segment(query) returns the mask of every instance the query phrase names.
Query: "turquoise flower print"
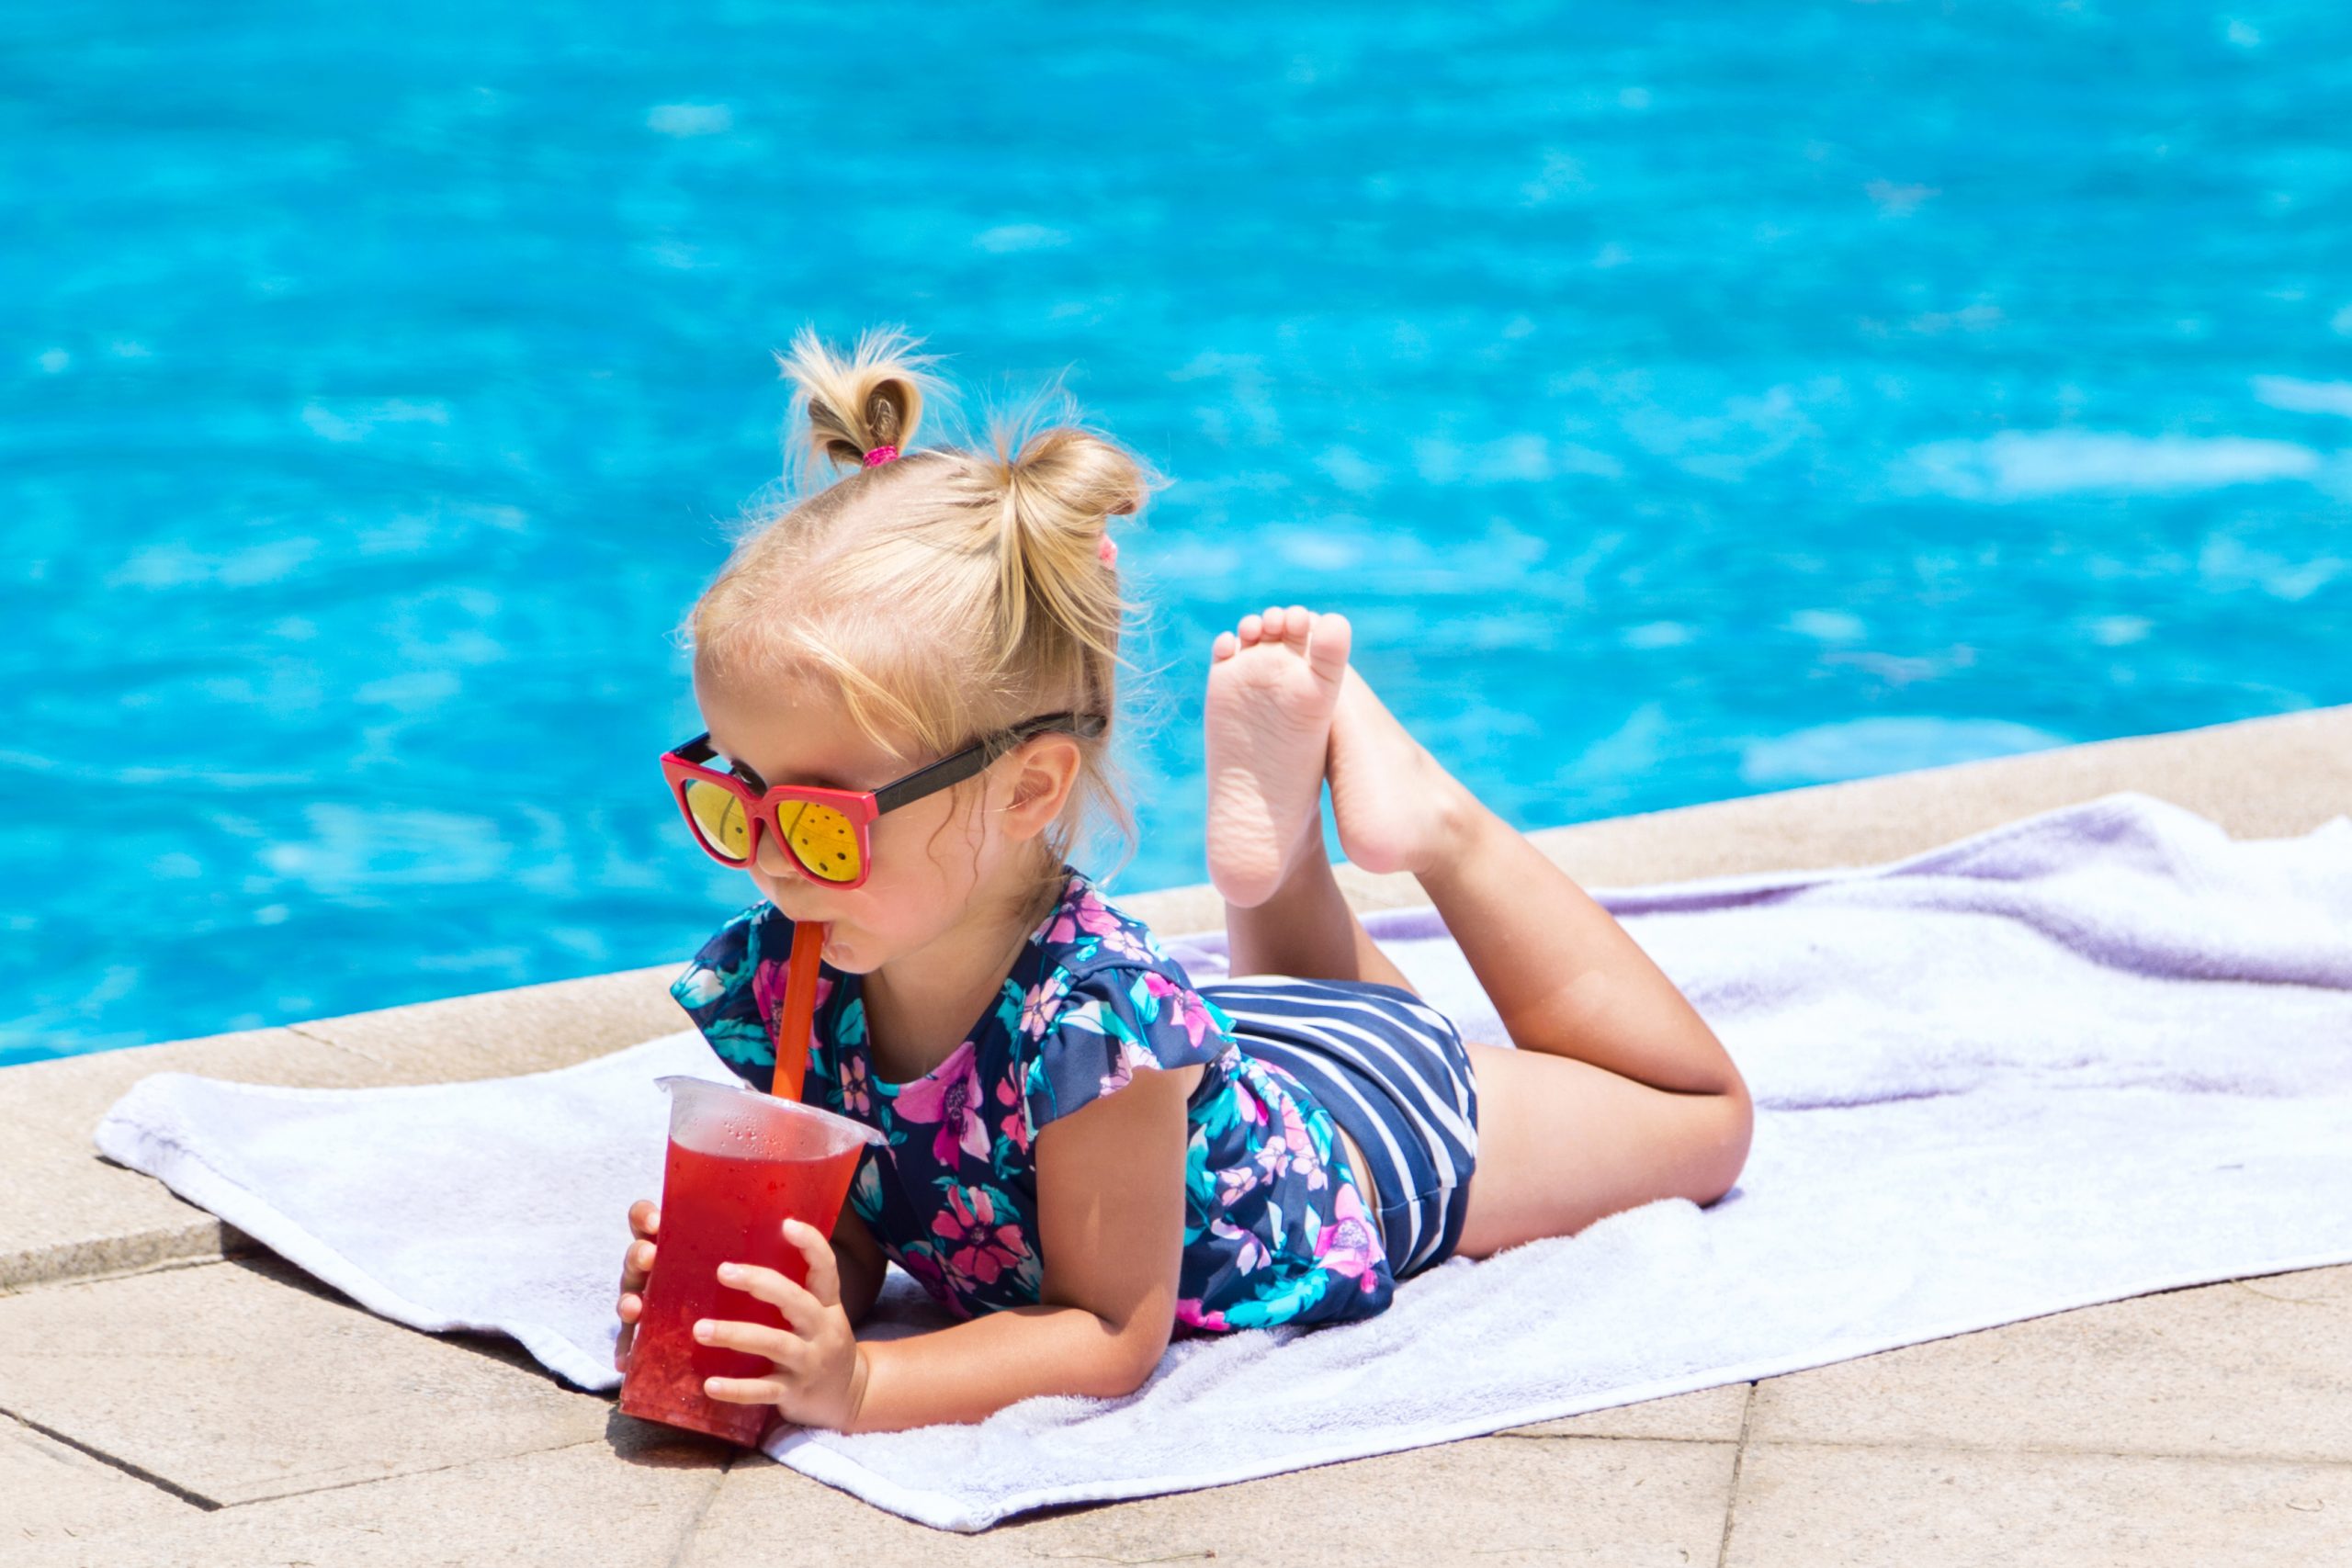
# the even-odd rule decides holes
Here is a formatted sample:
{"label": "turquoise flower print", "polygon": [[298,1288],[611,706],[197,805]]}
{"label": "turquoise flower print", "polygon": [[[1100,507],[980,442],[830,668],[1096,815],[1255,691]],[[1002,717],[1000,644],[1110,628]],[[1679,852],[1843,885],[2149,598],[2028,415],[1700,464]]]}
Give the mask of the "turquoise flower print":
{"label": "turquoise flower print", "polygon": [[[854,997],[842,1009],[833,1029],[836,1040],[844,1047],[865,1044],[867,1031],[863,998]],[[831,981],[820,982],[828,987]]]}
{"label": "turquoise flower print", "polygon": [[672,985],[673,994],[683,1007],[692,1010],[707,1007],[725,994],[726,987],[720,974],[707,966],[697,963],[691,965],[686,973]]}
{"label": "turquoise flower print", "polygon": [[1025,993],[1023,988],[1017,981],[1008,978],[1004,984],[994,1010],[995,1019],[1009,1037],[1019,1033],[1023,1027],[1021,1021]]}
{"label": "turquoise flower print", "polygon": [[1287,1279],[1269,1280],[1262,1288],[1264,1293],[1252,1300],[1232,1304],[1224,1313],[1224,1325],[1235,1328],[1261,1327],[1289,1321],[1316,1306],[1327,1292],[1333,1275],[1317,1269]]}
{"label": "turquoise flower print", "polygon": [[1317,1229],[1315,1249],[1319,1266],[1352,1280],[1375,1269],[1385,1256],[1379,1234],[1352,1185],[1339,1186],[1332,1224]]}
{"label": "turquoise flower print", "polygon": [[939,1124],[931,1150],[933,1160],[951,1170],[957,1165],[957,1151],[986,1160],[990,1153],[988,1133],[982,1117],[986,1103],[977,1069],[977,1049],[968,1039],[930,1077],[901,1089],[896,1099],[896,1111],[901,1119],[920,1124]]}
{"label": "turquoise flower print", "polygon": [[861,1159],[853,1179],[850,1199],[854,1210],[869,1226],[877,1225],[883,1211],[883,1197],[878,1159],[869,1156]]}
{"label": "turquoise flower print", "polygon": [[985,1186],[967,1188],[952,1182],[944,1184],[949,1209],[935,1215],[933,1222],[946,1278],[959,1291],[971,1291],[975,1285],[993,1285],[1004,1272],[1016,1269],[1029,1251],[1009,1200]]}

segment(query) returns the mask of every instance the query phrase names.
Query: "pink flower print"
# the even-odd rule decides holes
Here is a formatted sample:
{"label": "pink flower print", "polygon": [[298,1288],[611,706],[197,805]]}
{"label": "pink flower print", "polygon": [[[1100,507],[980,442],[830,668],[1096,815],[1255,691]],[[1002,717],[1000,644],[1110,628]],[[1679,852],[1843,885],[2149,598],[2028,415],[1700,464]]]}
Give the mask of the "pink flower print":
{"label": "pink flower print", "polygon": [[1295,1100],[1284,1100],[1281,1109],[1283,1130],[1283,1142],[1295,1167],[1306,1175],[1308,1190],[1320,1190],[1329,1185],[1329,1179],[1304,1122],[1302,1114]]}
{"label": "pink flower print", "polygon": [[930,1296],[959,1318],[970,1319],[972,1313],[958,1292],[951,1287],[938,1262],[928,1247],[919,1243],[902,1251],[892,1251],[890,1255],[925,1291]]}
{"label": "pink flower print", "polygon": [[977,1050],[967,1040],[932,1076],[903,1088],[897,1098],[895,1109],[901,1119],[920,1124],[939,1123],[932,1149],[933,1160],[951,1169],[957,1168],[959,1150],[984,1160],[990,1153],[989,1135],[981,1115],[986,1103],[977,1070]]}
{"label": "pink flower print", "polygon": [[1138,1040],[1119,1040],[1117,1053],[1110,1072],[1101,1077],[1098,1093],[1106,1096],[1130,1083],[1136,1067],[1158,1068],[1161,1065],[1152,1051]]}
{"label": "pink flower print", "polygon": [[840,1069],[839,1085],[844,1112],[862,1119],[870,1112],[872,1102],[869,1091],[870,1078],[866,1064],[863,1056],[855,1054],[845,1054]]}
{"label": "pink flower print", "polygon": [[1230,1224],[1221,1217],[1211,1221],[1209,1228],[1211,1234],[1224,1240],[1240,1243],[1236,1258],[1237,1264],[1241,1273],[1248,1274],[1266,1266],[1271,1260],[1271,1253],[1253,1233]]}
{"label": "pink flower print", "polygon": [[[1073,942],[1081,933],[1105,938],[1107,942],[1125,937],[1125,929],[1117,915],[1109,908],[1091,886],[1080,887],[1075,897],[1067,897],[1049,919],[1045,932],[1045,940],[1060,945]],[[1133,939],[1125,939],[1131,947]]]}
{"label": "pink flower print", "polygon": [[1235,1169],[1220,1170],[1216,1175],[1219,1207],[1229,1208],[1258,1186],[1258,1176],[1256,1172],[1245,1167]]}
{"label": "pink flower print", "polygon": [[1147,971],[1143,978],[1146,992],[1158,1002],[1160,1021],[1166,1026],[1183,1029],[1189,1043],[1198,1046],[1211,1026],[1201,998],[1188,987],[1180,986],[1156,972]]}
{"label": "pink flower print", "polygon": [[974,1283],[993,1284],[1006,1270],[1017,1269],[1028,1250],[1018,1224],[999,1224],[995,1202],[989,1189],[949,1186],[947,1195],[950,1208],[933,1217],[933,1231],[944,1239],[945,1272],[959,1290],[969,1290]]}
{"label": "pink flower print", "polygon": [[1373,1270],[1385,1256],[1379,1234],[1352,1185],[1338,1186],[1333,1222],[1319,1231],[1315,1248],[1319,1266],[1344,1277],[1356,1278]]}
{"label": "pink flower print", "polygon": [[[753,969],[752,987],[756,1007],[781,1055],[785,1043],[780,1036],[782,1010],[789,966],[786,959],[763,959]],[[820,976],[817,985],[815,1012],[820,1015],[834,983],[831,977]],[[800,1050],[813,1050],[815,1036],[812,1023],[811,1040],[800,1043]]]}
{"label": "pink flower print", "polygon": [[1051,976],[1030,988],[1023,1002],[1020,1022],[1023,1033],[1032,1040],[1042,1038],[1054,1021],[1060,1003],[1070,990],[1068,974],[1057,968]]}
{"label": "pink flower print", "polygon": [[1014,1077],[1011,1075],[998,1085],[995,1097],[1001,1104],[1012,1107],[1012,1112],[1004,1118],[1001,1123],[1002,1135],[1021,1152],[1026,1154],[1030,1146],[1030,1137],[1025,1114],[1021,1105],[1021,1095]]}
{"label": "pink flower print", "polygon": [[1180,1298],[1176,1303],[1174,1315],[1179,1322],[1205,1332],[1226,1332],[1229,1326],[1222,1311],[1206,1310],[1203,1300],[1195,1298]]}
{"label": "pink flower print", "polygon": [[1255,1163],[1263,1170],[1266,1180],[1274,1181],[1288,1173],[1294,1157],[1284,1134],[1277,1134],[1261,1144],[1253,1156]]}

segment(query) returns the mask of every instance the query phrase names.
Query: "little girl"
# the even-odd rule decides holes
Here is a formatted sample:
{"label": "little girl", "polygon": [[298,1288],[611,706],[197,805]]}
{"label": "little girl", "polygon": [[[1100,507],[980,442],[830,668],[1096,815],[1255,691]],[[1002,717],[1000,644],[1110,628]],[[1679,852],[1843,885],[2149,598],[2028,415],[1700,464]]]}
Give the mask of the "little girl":
{"label": "little girl", "polygon": [[[902,333],[867,333],[843,360],[804,330],[786,365],[813,451],[848,472],[741,543],[690,615],[695,699],[707,729],[666,760],[685,820],[707,852],[746,872],[762,896],[704,944],[671,990],[723,1059],[754,1089],[769,1089],[779,1052],[806,1054],[803,1100],[879,1129],[829,1236],[796,1221],[784,1229],[808,1264],[805,1288],[770,1269],[728,1264],[721,1280],[780,1309],[787,1326],[706,1322],[697,1337],[770,1360],[769,1377],[707,1380],[712,1398],[775,1404],[787,1421],[856,1432],[975,1420],[1035,1394],[1125,1395],[1145,1382],[1174,1336],[1357,1320],[1381,1312],[1397,1284],[1459,1253],[1476,1259],[1667,1195],[1712,1203],[1735,1183],[1751,1136],[1747,1089],[1705,1022],[1608,913],[1416,744],[1351,666],[1349,622],[1294,606],[1250,615],[1214,644],[1206,699],[1208,871],[1225,901],[1234,982],[1200,986],[1065,859],[1090,809],[1126,822],[1106,771],[1123,604],[1109,522],[1139,510],[1151,484],[1136,457],[1088,429],[993,434],[994,452],[911,446],[933,378]],[[1343,900],[1322,846],[1321,796],[1328,783],[1341,849],[1363,868],[1414,874],[1462,948],[1516,1047],[1464,1043],[1380,950]],[[962,1322],[911,1338],[857,1341],[891,1260]],[[793,921],[827,925],[813,1037],[775,1037]],[[620,1284],[617,1363],[626,1368],[660,1217],[640,1200]]]}

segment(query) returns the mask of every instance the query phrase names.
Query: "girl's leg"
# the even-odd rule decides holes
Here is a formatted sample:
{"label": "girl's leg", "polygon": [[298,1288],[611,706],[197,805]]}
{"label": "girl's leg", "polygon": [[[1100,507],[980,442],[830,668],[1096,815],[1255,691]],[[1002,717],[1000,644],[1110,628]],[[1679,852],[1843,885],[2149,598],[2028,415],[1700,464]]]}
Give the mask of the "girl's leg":
{"label": "girl's leg", "polygon": [[1753,1124],[1747,1089],[1722,1044],[1684,997],[1611,917],[1526,839],[1482,805],[1405,730],[1351,670],[1335,704],[1328,767],[1340,843],[1353,863],[1376,872],[1411,871],[1422,884],[1519,1049],[1471,1046],[1480,1095],[1480,1138],[1461,1251],[1474,1258],[1542,1236],[1573,1234],[1596,1218],[1666,1196],[1710,1203],[1729,1190],[1745,1161]]}
{"label": "girl's leg", "polygon": [[1216,641],[1205,707],[1209,800],[1206,830],[1211,877],[1225,897],[1232,974],[1377,981],[1411,988],[1363,929],[1340,891],[1323,847],[1320,811],[1332,716],[1347,675],[1351,630],[1344,617],[1276,607],[1249,617]]}

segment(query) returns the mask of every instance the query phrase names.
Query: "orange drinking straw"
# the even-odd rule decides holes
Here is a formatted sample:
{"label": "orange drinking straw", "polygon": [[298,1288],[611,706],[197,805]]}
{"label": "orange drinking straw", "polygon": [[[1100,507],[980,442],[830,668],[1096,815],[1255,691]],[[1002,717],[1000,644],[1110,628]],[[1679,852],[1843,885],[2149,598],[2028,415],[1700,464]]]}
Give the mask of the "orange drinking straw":
{"label": "orange drinking straw", "polygon": [[778,1055],[771,1091],[782,1098],[798,1101],[808,1059],[821,950],[827,929],[822,923],[802,921],[795,924],[778,1038]]}

